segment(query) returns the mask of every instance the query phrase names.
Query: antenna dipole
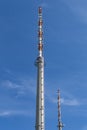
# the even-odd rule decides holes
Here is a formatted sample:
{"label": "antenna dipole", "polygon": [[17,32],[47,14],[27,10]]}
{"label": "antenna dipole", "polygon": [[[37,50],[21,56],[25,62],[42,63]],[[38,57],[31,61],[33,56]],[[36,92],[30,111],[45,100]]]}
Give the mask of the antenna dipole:
{"label": "antenna dipole", "polygon": [[64,127],[62,122],[61,119],[61,107],[60,94],[60,90],[58,90],[58,130],[62,130],[63,126]]}

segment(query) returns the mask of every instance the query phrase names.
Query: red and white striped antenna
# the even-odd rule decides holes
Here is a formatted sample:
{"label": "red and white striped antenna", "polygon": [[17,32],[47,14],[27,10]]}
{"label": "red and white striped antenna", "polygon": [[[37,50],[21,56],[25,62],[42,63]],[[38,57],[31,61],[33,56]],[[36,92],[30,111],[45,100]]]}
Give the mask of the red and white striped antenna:
{"label": "red and white striped antenna", "polygon": [[38,46],[39,56],[41,57],[42,56],[43,48],[43,26],[42,13],[42,8],[40,6],[38,12],[39,17],[38,26]]}

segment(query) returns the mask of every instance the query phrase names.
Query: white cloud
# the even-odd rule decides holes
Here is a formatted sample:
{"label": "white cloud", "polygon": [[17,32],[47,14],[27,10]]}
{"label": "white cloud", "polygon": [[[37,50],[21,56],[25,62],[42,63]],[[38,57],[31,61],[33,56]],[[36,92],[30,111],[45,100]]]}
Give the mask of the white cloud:
{"label": "white cloud", "polygon": [[8,111],[2,111],[4,112],[0,112],[0,116],[7,116],[11,113]]}
{"label": "white cloud", "polygon": [[[1,101],[0,106],[0,116],[8,116],[17,115],[32,116],[34,115],[35,103],[34,99],[35,97],[35,91],[36,93],[35,89],[36,85],[35,84],[35,80],[31,79],[26,79],[28,78],[24,79],[23,78],[21,79],[17,79],[17,82],[15,78],[15,81],[7,80],[3,80],[0,84],[0,103]],[[33,105],[33,109],[32,107]],[[31,114],[32,113],[34,114]]]}
{"label": "white cloud", "polygon": [[13,81],[7,80],[6,80],[2,82],[1,85],[1,86],[12,89],[12,88],[16,89],[14,88],[21,88],[21,86],[17,84],[12,82]]}
{"label": "white cloud", "polygon": [[[61,98],[61,104],[68,106],[77,106],[81,105],[79,101],[76,99],[67,99]],[[48,100],[53,103],[57,103],[58,101],[56,100],[58,99],[52,96],[48,96]]]}
{"label": "white cloud", "polygon": [[85,0],[65,0],[67,1],[63,0],[63,2],[67,4],[67,5],[74,14],[74,15],[78,16],[79,20],[85,22],[87,22],[87,1]]}
{"label": "white cloud", "polygon": [[[80,101],[77,99],[77,97],[75,97],[70,93],[69,92],[65,92],[65,91],[64,92],[63,91],[61,92],[60,97],[61,98],[61,104],[66,105],[66,106],[80,106],[80,105],[83,105],[83,101],[81,100]],[[46,89],[46,97],[47,97],[47,99],[49,102],[51,102],[51,103],[56,103],[57,104],[58,100],[57,100],[58,95],[56,91],[52,89],[51,90]],[[84,104],[85,104],[85,101]],[[62,97],[64,97],[62,98]],[[55,91],[55,92],[54,91]],[[56,92],[56,93],[55,92]],[[62,95],[62,96],[61,95]],[[82,102],[81,102],[82,101]]]}
{"label": "white cloud", "polygon": [[83,127],[82,130],[87,130],[87,125]]}
{"label": "white cloud", "polygon": [[[35,112],[31,112],[27,110],[26,111],[20,110],[3,110],[5,111],[0,111],[0,116],[11,116],[15,115],[13,116],[19,115],[28,116],[32,116],[34,114],[31,114]],[[31,109],[31,111],[32,111],[32,110]]]}
{"label": "white cloud", "polygon": [[[17,93],[15,97],[12,97],[14,95],[11,95],[12,96],[7,98],[6,96],[6,99],[3,95],[3,97],[0,96],[2,99],[2,103],[0,104],[2,107],[1,106],[0,108],[0,116],[4,116],[19,115],[27,115],[25,116],[29,115],[29,112],[31,112],[31,107],[29,105],[30,102],[34,103],[35,106],[35,101],[31,99],[34,97],[35,99],[36,95],[35,97],[36,91],[36,81],[30,78],[31,79],[24,78],[26,79],[20,78],[22,79],[16,80],[19,82],[14,82],[10,80],[6,80],[1,83],[2,87],[6,89],[14,91],[15,91],[16,89]],[[61,94],[63,98],[61,98],[61,104],[68,106],[78,106],[82,105],[87,102],[84,99],[84,103],[82,100],[78,100],[77,97],[73,96],[72,94],[67,91],[66,92],[61,90]],[[45,89],[46,100],[52,103],[56,103],[57,105],[57,96],[58,96],[56,92],[57,88],[51,88],[51,89],[45,86],[46,90]],[[34,106],[33,111],[35,111],[35,107]],[[50,85],[46,85],[49,86],[53,86],[52,84]],[[3,108],[6,110],[4,111],[1,111],[2,110],[3,110]],[[9,92],[8,91],[8,96],[10,95]],[[21,103],[20,100],[21,99],[22,99],[24,100],[21,100]],[[20,98],[21,96],[23,98]],[[60,85],[55,85],[58,86]],[[2,98],[4,97],[5,99]],[[23,109],[21,108],[24,107]],[[4,103],[4,105],[2,104]],[[3,106],[5,106],[4,108]],[[27,107],[27,111],[26,109]],[[24,99],[25,98],[25,101]],[[27,99],[29,100],[26,100]]]}
{"label": "white cloud", "polygon": [[27,93],[31,93],[30,92],[34,94],[35,94],[35,89],[36,85],[35,84],[35,80],[31,79],[20,79],[20,81],[19,79],[17,83],[16,81],[14,82],[10,80],[6,80],[2,81],[0,85],[5,88],[7,89],[11,89],[16,90],[18,95],[15,96],[18,96],[23,95]]}
{"label": "white cloud", "polygon": [[61,101],[62,104],[70,106],[79,106],[80,104],[80,102],[76,99],[66,99],[62,98]]}

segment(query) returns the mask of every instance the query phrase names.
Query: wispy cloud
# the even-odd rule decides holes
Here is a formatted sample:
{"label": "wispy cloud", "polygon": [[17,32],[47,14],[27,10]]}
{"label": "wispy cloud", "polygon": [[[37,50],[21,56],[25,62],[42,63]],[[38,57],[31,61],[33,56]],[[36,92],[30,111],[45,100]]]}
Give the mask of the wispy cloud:
{"label": "wispy cloud", "polygon": [[2,80],[1,86],[5,87],[6,88],[12,89],[21,88],[21,85],[16,84],[18,83],[13,83],[12,81],[8,80],[4,80],[3,82]]}
{"label": "wispy cloud", "polygon": [[80,104],[80,102],[76,99],[66,99],[62,98],[61,101],[62,104],[69,106],[79,106]]}
{"label": "wispy cloud", "polygon": [[[2,94],[0,94],[0,100],[2,99],[0,106],[0,116],[5,116],[10,115],[8,116],[15,115],[29,115],[30,111],[31,113],[32,107],[33,105],[33,111],[35,111],[35,105],[36,85],[36,81],[34,79],[30,78],[31,79],[27,78],[17,78],[17,82],[15,79],[15,81],[9,80],[3,80],[0,84],[1,88],[0,86],[0,92],[3,88],[4,89],[2,93],[1,91]],[[69,92],[69,89],[68,92],[66,87],[66,91],[65,91],[61,89],[61,104],[62,104],[66,106],[80,106],[86,104],[86,100],[81,99],[75,96]],[[54,87],[50,89],[48,86],[55,86],[51,84],[53,83],[50,84],[52,85],[48,85],[48,83],[45,87],[45,95],[46,99],[48,102],[57,104],[57,88]],[[58,86],[63,86],[61,85],[55,85]],[[15,92],[16,94],[13,93]],[[6,91],[7,90],[9,91]],[[30,104],[32,105],[29,105]],[[5,111],[2,111],[3,110]]]}
{"label": "wispy cloud", "polygon": [[87,125],[86,125],[81,129],[83,130],[87,130]]}
{"label": "wispy cloud", "polygon": [[77,16],[78,16],[78,17],[80,21],[87,22],[87,1],[85,0],[65,0],[67,1],[63,0],[62,1],[67,4],[71,11]]}
{"label": "wispy cloud", "polygon": [[[65,91],[61,89],[61,104],[65,105],[66,106],[77,106],[86,105],[86,99],[80,99],[80,98],[75,96],[68,91],[67,92],[67,88],[66,87],[66,91]],[[52,103],[56,103],[56,105],[58,101],[57,98],[58,96],[57,91],[54,90],[54,88],[48,89],[46,86],[46,93],[45,93],[48,101]],[[58,84],[57,86],[59,86]],[[52,84],[51,85],[52,87]]]}
{"label": "wispy cloud", "polygon": [[[16,81],[14,82],[10,80],[5,80],[1,82],[1,86],[7,89],[17,90],[15,91],[19,92],[17,93],[21,95],[25,93],[32,92],[34,95],[35,93],[35,88],[36,84],[35,86],[35,80],[31,79],[20,79],[22,80],[18,80],[16,83]],[[19,95],[18,94],[18,96],[19,96]]]}
{"label": "wispy cloud", "polygon": [[[35,95],[35,82],[34,80],[30,78],[31,79],[26,79],[28,78],[24,79],[23,78],[21,79],[20,79],[16,81],[7,80],[3,80],[0,84],[0,103],[1,101],[0,106],[0,116],[7,116],[20,115],[29,116],[33,115],[34,113],[35,102],[34,100],[35,98],[33,97],[36,97],[31,95]],[[33,106],[33,110],[32,108]],[[32,110],[33,112],[31,112]],[[33,114],[30,114],[32,113],[33,113]]]}
{"label": "wispy cloud", "polygon": [[[68,106],[77,106],[81,105],[79,100],[75,99],[76,98],[71,99],[67,98],[69,99],[63,98],[61,98],[61,104]],[[58,99],[52,96],[50,97],[49,95],[48,100],[53,103],[57,103],[58,101],[56,100]]]}
{"label": "wispy cloud", "polygon": [[8,116],[10,113],[11,112],[5,111],[1,112],[0,111],[0,116]]}
{"label": "wispy cloud", "polygon": [[[0,115],[1,117],[4,116],[2,117],[10,116],[14,116],[12,115],[17,116],[15,115],[19,116],[17,115],[28,116],[32,116],[32,112],[28,111],[16,110],[3,110],[5,111],[0,111]],[[31,111],[32,111],[32,110],[31,109]]]}

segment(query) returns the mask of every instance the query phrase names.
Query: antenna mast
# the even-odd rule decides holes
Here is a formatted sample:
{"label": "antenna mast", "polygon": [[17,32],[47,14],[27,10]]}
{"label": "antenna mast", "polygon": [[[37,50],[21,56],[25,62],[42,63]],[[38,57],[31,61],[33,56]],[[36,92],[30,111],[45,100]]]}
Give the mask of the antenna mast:
{"label": "antenna mast", "polygon": [[42,15],[42,8],[40,6],[38,12],[39,17],[38,26],[38,46],[39,56],[41,57],[42,56],[43,48],[43,32],[42,28],[43,24]]}
{"label": "antenna mast", "polygon": [[43,49],[43,34],[42,27],[43,23],[42,16],[42,9],[43,8],[39,7],[38,12],[38,16],[39,20],[38,21],[38,57],[37,57],[35,65],[37,66],[37,88],[36,103],[36,121],[35,130],[42,130],[46,129],[44,127],[45,122],[44,124],[44,64]]}
{"label": "antenna mast", "polygon": [[62,130],[63,126],[64,127],[62,122],[61,121],[61,108],[60,104],[61,106],[60,95],[60,90],[58,90],[58,130]]}

